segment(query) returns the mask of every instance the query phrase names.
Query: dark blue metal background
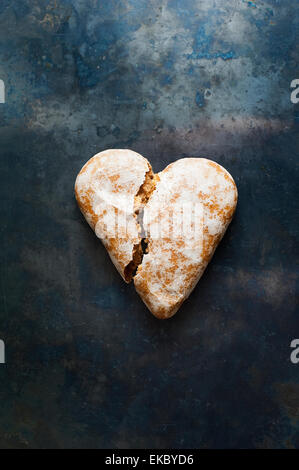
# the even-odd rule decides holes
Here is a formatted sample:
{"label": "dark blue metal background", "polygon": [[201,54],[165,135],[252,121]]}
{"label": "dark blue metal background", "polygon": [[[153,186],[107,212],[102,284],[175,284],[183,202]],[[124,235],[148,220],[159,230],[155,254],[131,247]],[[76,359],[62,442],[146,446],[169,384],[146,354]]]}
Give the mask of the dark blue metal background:
{"label": "dark blue metal background", "polygon": [[[298,38],[299,4],[292,0],[201,0],[0,0],[0,77],[6,84],[6,104],[0,104],[1,296],[0,338],[6,340],[7,366],[0,366],[0,447],[71,447],[166,448],[299,447],[299,365],[290,364],[290,340],[299,336],[296,294],[298,247],[298,131],[299,108],[290,101],[290,82],[298,77],[299,42]],[[124,285],[104,249],[80,215],[72,194],[76,174],[93,154],[110,147],[134,149],[150,159],[156,172],[181,156],[204,156],[215,160],[230,170],[238,185],[240,198],[236,217],[195,292],[173,319],[162,323],[151,316],[131,286]]]}

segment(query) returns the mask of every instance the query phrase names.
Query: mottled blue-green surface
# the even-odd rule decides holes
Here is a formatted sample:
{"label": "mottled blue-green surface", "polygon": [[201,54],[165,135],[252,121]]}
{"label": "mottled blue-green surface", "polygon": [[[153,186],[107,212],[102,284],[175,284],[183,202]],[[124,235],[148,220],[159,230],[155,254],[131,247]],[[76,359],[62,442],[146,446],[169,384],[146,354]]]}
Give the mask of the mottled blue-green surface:
{"label": "mottled blue-green surface", "polygon": [[[0,104],[0,231],[1,235],[0,336],[6,343],[7,365],[0,367],[0,447],[22,448],[218,448],[299,448],[299,366],[290,363],[290,340],[299,337],[298,313],[295,309],[298,296],[298,138],[299,106],[290,102],[290,82],[299,76],[299,3],[292,0],[77,0],[0,0],[0,78],[6,83],[6,104]],[[78,211],[72,194],[76,173],[93,154],[112,147],[134,149],[150,159],[156,172],[181,156],[202,156],[214,159],[230,171],[238,184],[240,198],[236,217],[197,289],[175,317],[162,323],[151,316],[131,286],[125,286],[103,248]]]}

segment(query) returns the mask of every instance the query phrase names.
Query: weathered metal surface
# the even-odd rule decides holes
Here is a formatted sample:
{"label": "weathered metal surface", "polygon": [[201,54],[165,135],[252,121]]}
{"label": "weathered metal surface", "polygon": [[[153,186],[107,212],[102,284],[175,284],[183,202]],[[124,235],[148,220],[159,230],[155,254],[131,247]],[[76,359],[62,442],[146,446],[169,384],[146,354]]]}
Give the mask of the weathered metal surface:
{"label": "weathered metal surface", "polygon": [[[298,74],[298,44],[299,4],[290,0],[243,1],[239,0],[49,0],[2,0],[0,4],[0,77],[6,85],[6,104],[0,104],[1,294],[0,338],[5,341],[7,364],[0,366],[0,447],[108,447],[131,448],[298,447],[299,366],[290,362],[290,341],[298,336],[298,317],[296,313],[298,237],[298,106],[290,102],[290,83]],[[181,156],[203,156],[214,159],[229,170],[238,184],[240,198],[236,217],[196,291],[173,319],[161,323],[151,316],[131,286],[124,285],[104,249],[80,215],[72,193],[77,172],[92,154],[110,147],[134,149],[150,159],[156,172]]]}

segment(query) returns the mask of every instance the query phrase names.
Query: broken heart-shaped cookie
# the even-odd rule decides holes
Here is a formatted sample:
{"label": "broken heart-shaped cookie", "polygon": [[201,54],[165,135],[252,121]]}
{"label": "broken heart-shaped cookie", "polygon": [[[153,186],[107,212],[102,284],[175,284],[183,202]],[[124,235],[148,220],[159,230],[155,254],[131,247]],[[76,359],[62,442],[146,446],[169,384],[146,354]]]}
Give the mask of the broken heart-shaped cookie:
{"label": "broken heart-shaped cookie", "polygon": [[207,266],[232,219],[237,203],[237,188],[231,175],[217,163],[203,158],[184,158],[173,163],[160,173],[155,175],[150,164],[144,157],[130,150],[107,150],[96,155],[83,167],[76,180],[75,191],[77,202],[85,218],[105,246],[114,264],[123,278],[128,283],[134,280],[135,288],[149,309],[157,318],[166,319],[174,315],[193,290]]}

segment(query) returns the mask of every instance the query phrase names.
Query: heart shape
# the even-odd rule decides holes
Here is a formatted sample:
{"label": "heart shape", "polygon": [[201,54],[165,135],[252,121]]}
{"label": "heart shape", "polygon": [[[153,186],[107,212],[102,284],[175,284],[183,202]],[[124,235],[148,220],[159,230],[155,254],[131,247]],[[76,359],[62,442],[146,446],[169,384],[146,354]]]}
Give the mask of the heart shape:
{"label": "heart shape", "polygon": [[237,188],[231,175],[222,167],[213,161],[201,158],[184,158],[171,164],[159,174],[155,175],[148,161],[140,155],[130,150],[107,150],[96,155],[85,164],[77,178],[75,188],[76,198],[81,211],[91,227],[102,241],[119,273],[128,284],[133,280],[137,291],[148,308],[157,318],[166,319],[174,315],[193,290],[207,266],[233,217],[237,203]]}

